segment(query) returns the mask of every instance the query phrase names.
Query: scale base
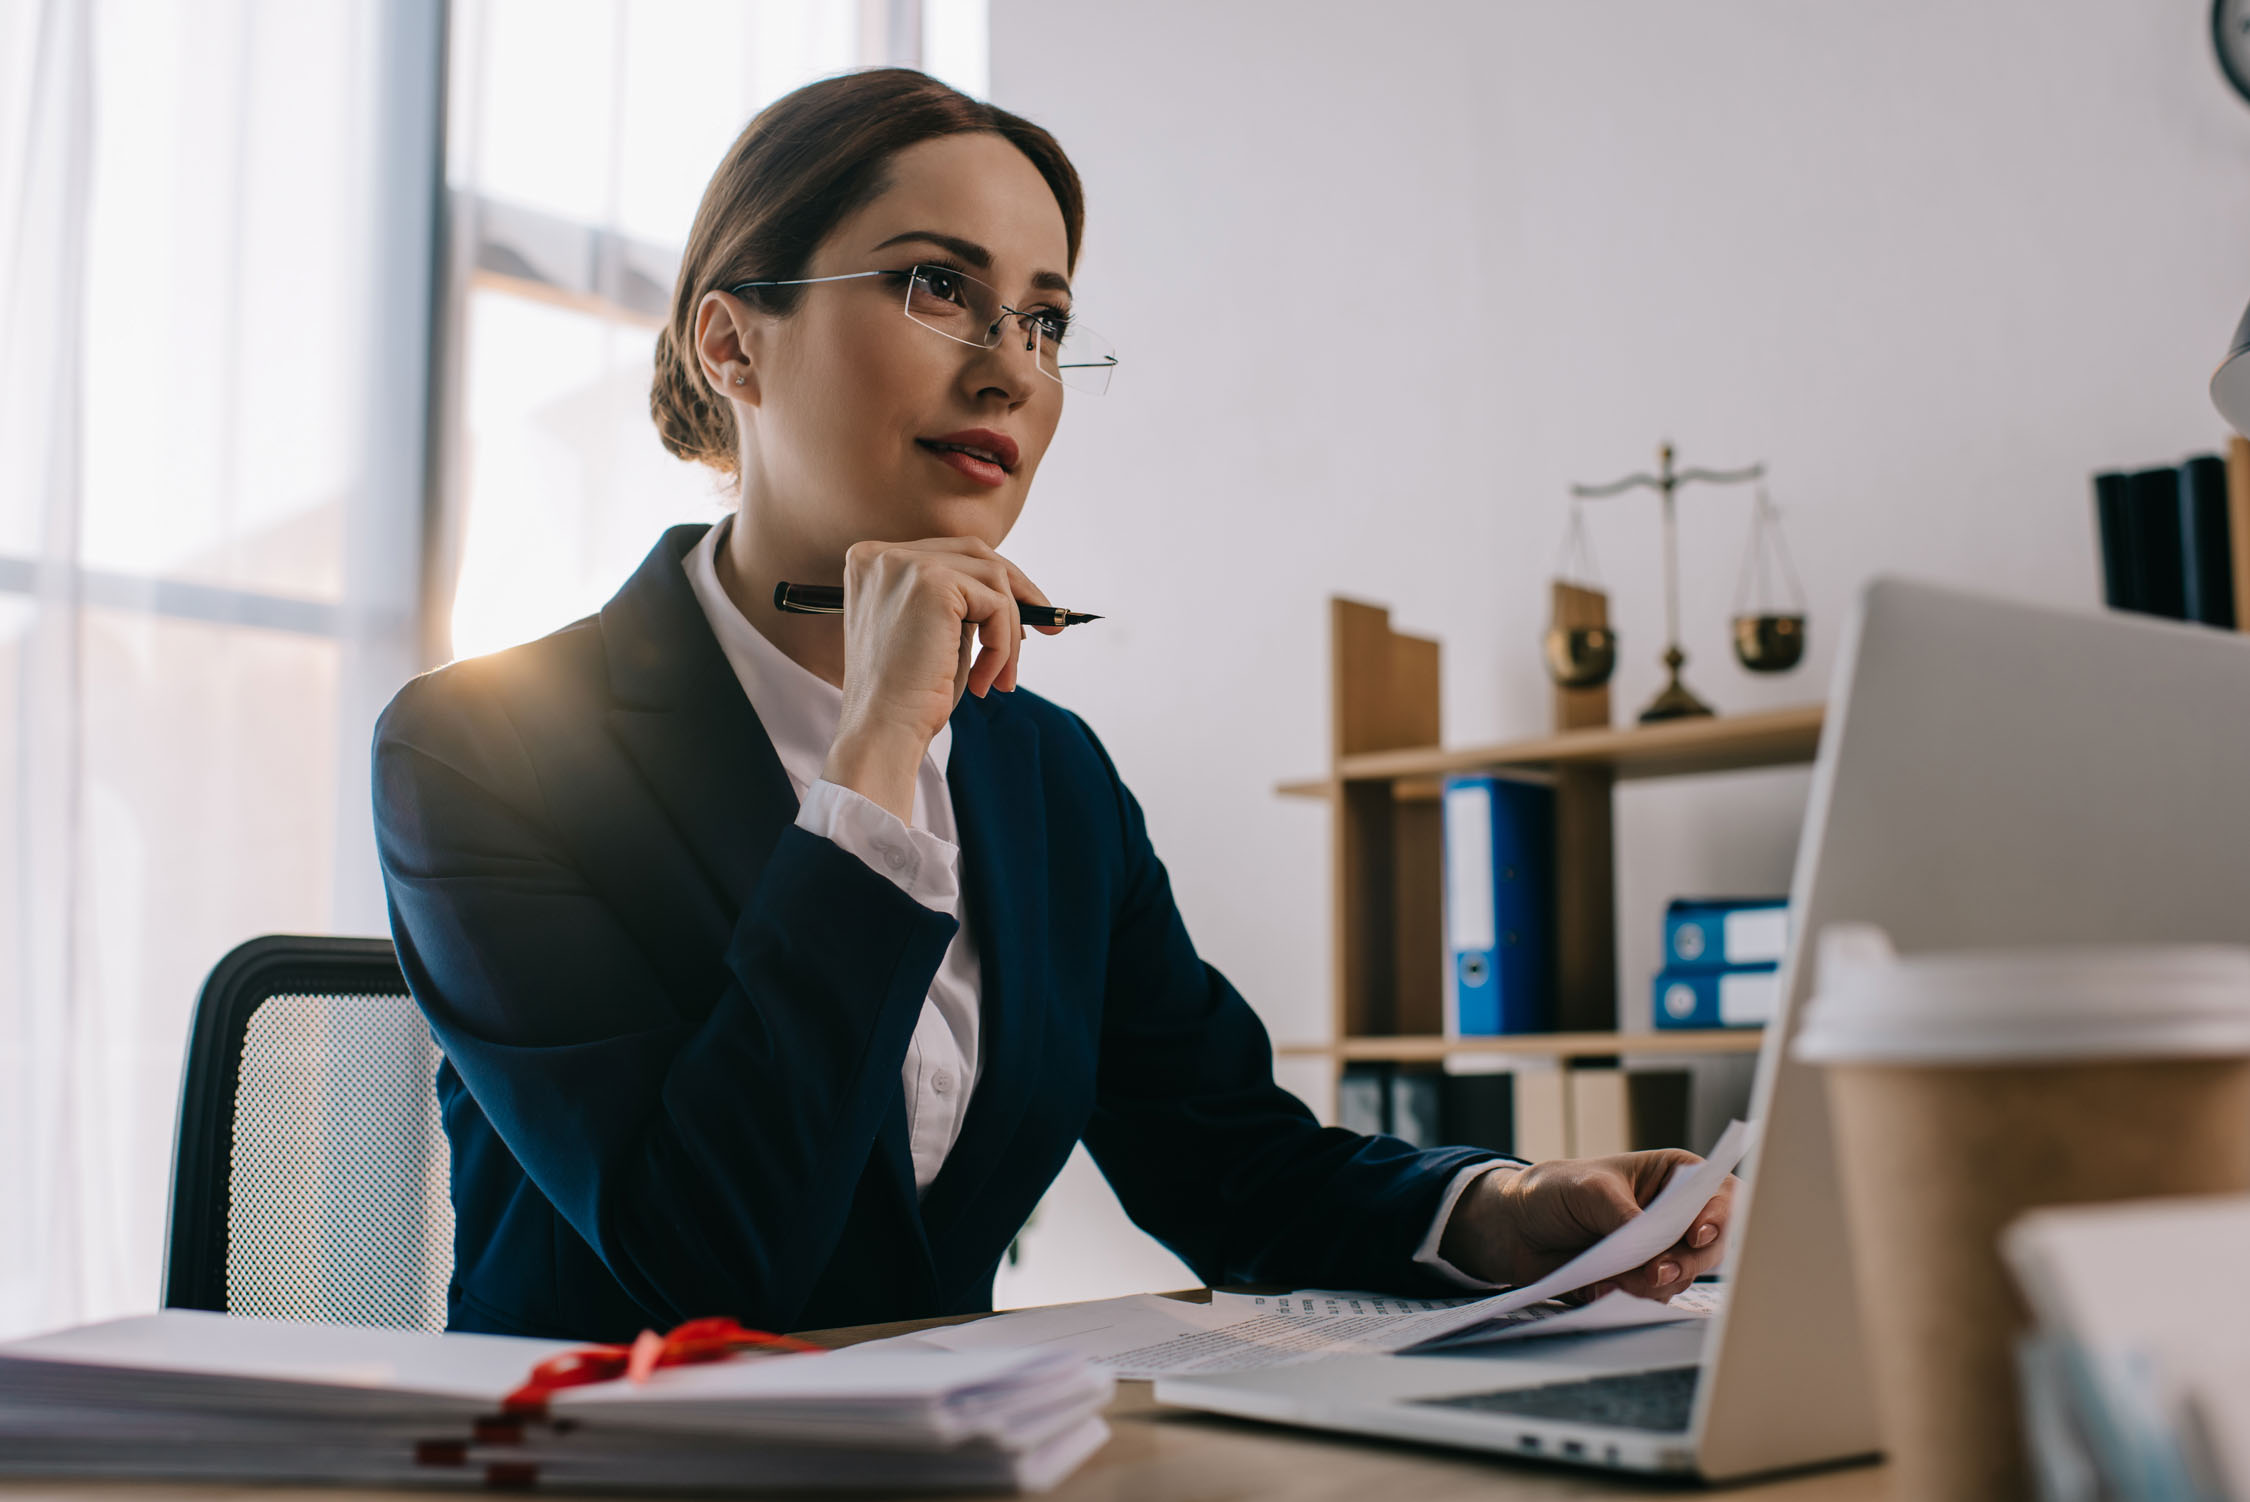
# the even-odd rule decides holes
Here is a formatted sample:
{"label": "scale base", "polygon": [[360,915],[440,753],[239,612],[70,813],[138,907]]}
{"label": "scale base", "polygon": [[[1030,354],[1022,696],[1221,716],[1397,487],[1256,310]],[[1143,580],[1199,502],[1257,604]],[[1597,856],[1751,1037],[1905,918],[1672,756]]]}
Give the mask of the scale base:
{"label": "scale base", "polygon": [[1639,713],[1638,720],[1642,723],[1654,723],[1680,719],[1715,716],[1715,711],[1687,688],[1681,680],[1680,671],[1687,658],[1676,646],[1668,649],[1663,659],[1669,671],[1669,680],[1666,687]]}

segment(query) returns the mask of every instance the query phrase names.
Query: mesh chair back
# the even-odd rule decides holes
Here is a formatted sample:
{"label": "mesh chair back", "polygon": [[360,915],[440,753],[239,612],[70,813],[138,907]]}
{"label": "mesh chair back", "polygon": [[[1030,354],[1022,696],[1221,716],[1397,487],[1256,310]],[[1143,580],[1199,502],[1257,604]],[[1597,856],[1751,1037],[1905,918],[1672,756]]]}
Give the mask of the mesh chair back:
{"label": "mesh chair back", "polygon": [[190,1036],[173,1179],[165,1297],[166,1306],[399,1328],[443,1329],[453,1258],[448,1156],[433,1085],[440,1057],[386,940],[269,936],[242,945],[221,961],[205,984]]}

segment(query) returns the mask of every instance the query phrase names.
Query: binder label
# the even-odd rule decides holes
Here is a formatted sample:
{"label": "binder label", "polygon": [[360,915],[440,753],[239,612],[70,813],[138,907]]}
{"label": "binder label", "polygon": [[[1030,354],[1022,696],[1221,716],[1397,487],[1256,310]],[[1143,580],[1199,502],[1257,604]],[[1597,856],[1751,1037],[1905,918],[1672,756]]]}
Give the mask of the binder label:
{"label": "binder label", "polygon": [[1746,973],[1722,975],[1719,979],[1719,1018],[1721,1025],[1729,1027],[1762,1025],[1771,1021],[1778,1009],[1779,993],[1779,976],[1777,971],[1758,971]]}
{"label": "binder label", "polygon": [[1789,911],[1785,906],[1731,911],[1724,917],[1724,948],[1726,961],[1731,964],[1778,962],[1784,957],[1788,940]]}
{"label": "binder label", "polygon": [[1474,783],[1449,787],[1444,794],[1445,846],[1447,869],[1447,943],[1452,950],[1492,950],[1496,945],[1496,908],[1493,887],[1493,818],[1490,788]]}

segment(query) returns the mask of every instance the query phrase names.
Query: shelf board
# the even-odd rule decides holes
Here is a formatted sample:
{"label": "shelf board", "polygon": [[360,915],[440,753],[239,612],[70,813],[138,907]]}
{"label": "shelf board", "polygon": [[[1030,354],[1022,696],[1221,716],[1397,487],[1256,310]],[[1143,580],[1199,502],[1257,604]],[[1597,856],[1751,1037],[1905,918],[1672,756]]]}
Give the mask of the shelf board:
{"label": "shelf board", "polygon": [[1453,749],[1434,747],[1368,753],[1340,758],[1335,778],[1284,782],[1276,790],[1286,796],[1333,798],[1341,782],[1377,782],[1435,778],[1451,773],[1505,770],[1549,771],[1571,767],[1606,767],[1618,779],[1646,778],[1805,763],[1817,753],[1825,707],[1817,704],[1759,713],[1572,731],[1484,746]]}
{"label": "shelf board", "polygon": [[1561,1058],[1619,1055],[1704,1055],[1754,1053],[1760,1048],[1765,1031],[1759,1027],[1734,1029],[1688,1029],[1626,1034],[1598,1032],[1538,1033],[1451,1039],[1440,1036],[1353,1037],[1328,1044],[1280,1044],[1275,1051],[1281,1057],[1315,1057],[1349,1061],[1435,1062],[1451,1054],[1503,1054],[1530,1057]]}

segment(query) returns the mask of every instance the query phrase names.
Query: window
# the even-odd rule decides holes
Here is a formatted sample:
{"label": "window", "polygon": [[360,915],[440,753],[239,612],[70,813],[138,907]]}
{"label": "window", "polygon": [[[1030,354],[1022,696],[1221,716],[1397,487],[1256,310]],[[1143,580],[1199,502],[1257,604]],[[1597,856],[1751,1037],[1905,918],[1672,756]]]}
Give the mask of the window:
{"label": "window", "polygon": [[670,523],[718,518],[726,501],[715,473],[674,459],[660,446],[646,410],[655,338],[667,312],[681,250],[706,180],[743,126],[767,102],[812,79],[862,64],[925,65],[972,94],[984,92],[984,0],[456,0],[447,163],[461,293],[454,312],[447,447],[455,572],[451,646],[457,655],[478,654],[540,635],[599,608]]}

